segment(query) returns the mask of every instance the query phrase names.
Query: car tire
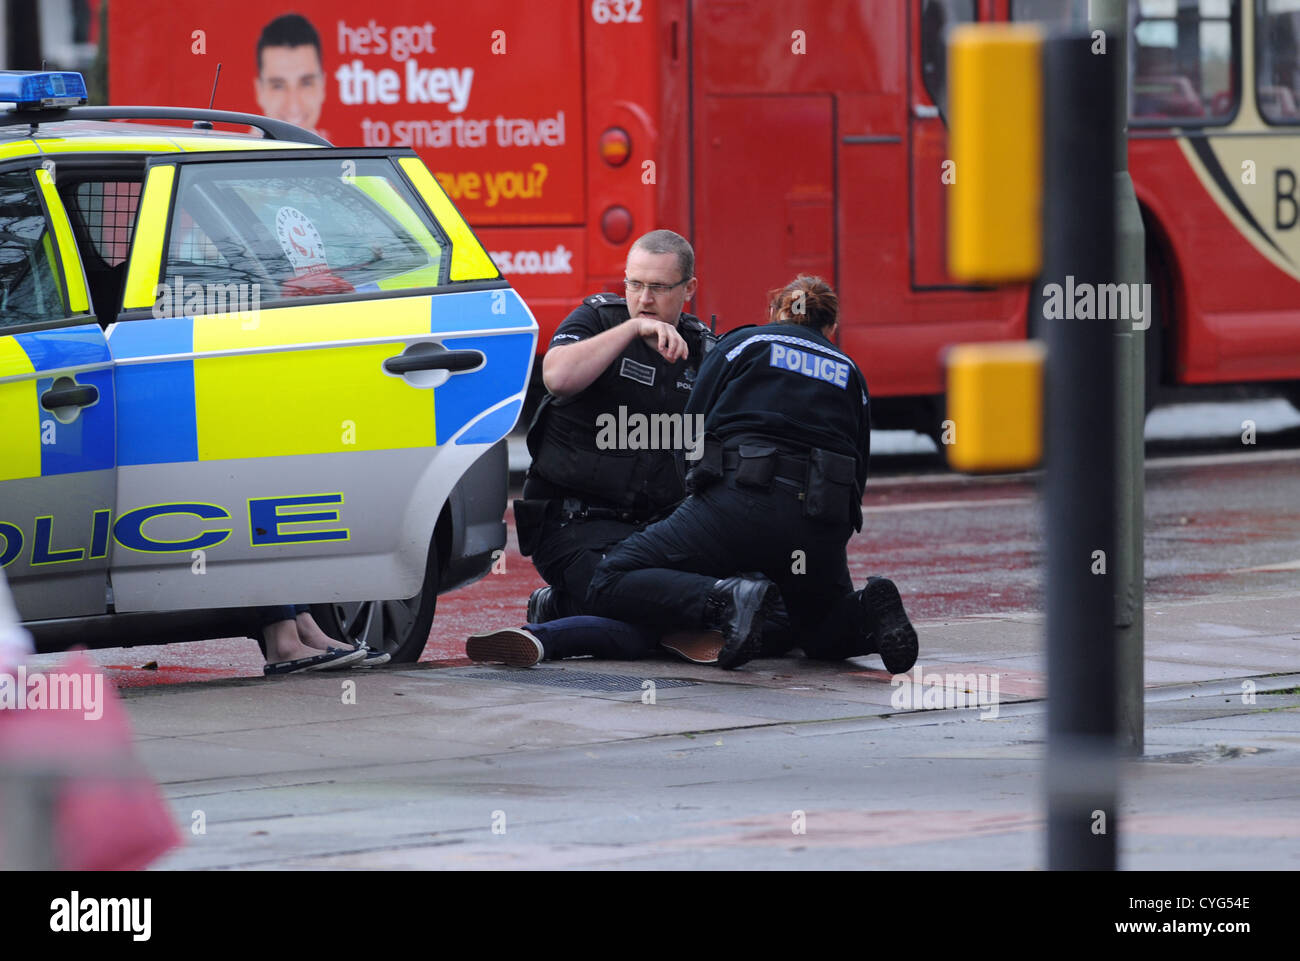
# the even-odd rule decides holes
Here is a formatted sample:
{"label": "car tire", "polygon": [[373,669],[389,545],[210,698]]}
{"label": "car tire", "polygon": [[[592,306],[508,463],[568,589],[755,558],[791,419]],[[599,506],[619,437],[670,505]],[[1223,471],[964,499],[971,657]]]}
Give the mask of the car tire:
{"label": "car tire", "polygon": [[315,604],[311,606],[312,615],[325,632],[334,638],[352,643],[362,640],[371,648],[389,653],[392,663],[410,663],[418,660],[428,641],[436,609],[440,569],[436,546],[430,546],[423,582],[419,594],[405,600],[379,600],[339,603]]}

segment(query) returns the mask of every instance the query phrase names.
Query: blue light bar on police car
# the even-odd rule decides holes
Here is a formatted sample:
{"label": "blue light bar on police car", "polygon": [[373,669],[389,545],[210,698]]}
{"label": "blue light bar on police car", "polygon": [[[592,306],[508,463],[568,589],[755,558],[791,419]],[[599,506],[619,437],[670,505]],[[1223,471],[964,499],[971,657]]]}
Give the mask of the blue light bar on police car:
{"label": "blue light bar on police car", "polygon": [[87,91],[84,79],[80,73],[68,71],[37,72],[0,71],[0,102],[12,102],[20,109],[32,109],[66,107],[81,105],[87,103]]}

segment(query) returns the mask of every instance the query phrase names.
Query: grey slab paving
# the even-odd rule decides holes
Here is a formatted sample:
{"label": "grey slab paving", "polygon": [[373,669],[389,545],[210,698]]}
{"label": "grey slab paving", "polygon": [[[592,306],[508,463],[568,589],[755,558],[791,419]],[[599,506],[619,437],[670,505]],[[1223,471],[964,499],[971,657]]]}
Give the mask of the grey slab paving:
{"label": "grey slab paving", "polygon": [[[483,669],[408,669],[291,679],[272,685],[246,680],[129,692],[125,701],[139,733],[138,746],[184,829],[201,810],[207,829],[156,865],[167,868],[729,868],[746,870],[836,868],[1033,869],[1044,864],[1042,760],[1046,751],[1040,617],[972,618],[922,626],[922,665],[927,672],[997,671],[1009,686],[996,718],[980,718],[978,710],[900,711],[890,703],[894,690],[873,656],[831,666],[799,658],[754,662],[735,672],[673,662],[616,663],[584,660],[542,669],[694,680],[693,686],[655,688],[655,704],[642,703],[641,693],[567,689],[519,682],[517,671],[471,679]],[[1300,695],[1261,693],[1299,684],[1295,655],[1289,625],[1300,624],[1300,594],[1163,604],[1148,646],[1147,755],[1124,763],[1117,821],[1123,867],[1157,869],[1300,867]],[[341,702],[343,681],[356,680],[356,704]],[[1256,686],[1254,704],[1242,700],[1244,675]]]}

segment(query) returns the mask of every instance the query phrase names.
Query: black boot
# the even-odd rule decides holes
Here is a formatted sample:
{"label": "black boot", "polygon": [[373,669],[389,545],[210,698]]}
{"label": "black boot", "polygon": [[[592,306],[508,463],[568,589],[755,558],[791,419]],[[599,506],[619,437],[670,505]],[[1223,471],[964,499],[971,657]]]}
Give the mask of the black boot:
{"label": "black boot", "polygon": [[533,590],[530,596],[527,607],[527,624],[539,624],[558,619],[562,615],[559,613],[555,589],[549,585]]}
{"label": "black boot", "polygon": [[880,654],[886,670],[892,674],[904,674],[914,666],[918,653],[917,634],[906,614],[897,588],[891,580],[883,577],[870,577],[866,587],[859,592],[859,598],[866,615],[866,627],[869,635],[873,635],[876,648]]}
{"label": "black boot", "polygon": [[761,650],[763,622],[769,611],[770,600],[779,595],[775,586],[770,580],[761,577],[732,577],[717,581],[706,598],[705,630],[716,630],[722,633],[724,642],[717,661],[719,667],[732,670],[757,656]]}
{"label": "black boot", "polygon": [[799,639],[796,635],[783,599],[778,592],[772,596],[768,614],[763,624],[761,649],[758,656],[764,658],[777,658],[786,656],[791,649],[798,646]]}

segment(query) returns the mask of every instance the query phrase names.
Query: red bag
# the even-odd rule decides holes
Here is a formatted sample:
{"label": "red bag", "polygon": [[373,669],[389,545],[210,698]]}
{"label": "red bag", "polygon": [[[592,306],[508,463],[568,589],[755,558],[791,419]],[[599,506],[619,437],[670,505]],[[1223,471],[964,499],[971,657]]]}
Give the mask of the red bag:
{"label": "red bag", "polygon": [[[155,782],[136,756],[127,715],[111,682],[83,652],[75,652],[59,668],[46,672],[46,707],[0,710],[0,785],[10,788],[25,769],[55,770],[61,775],[56,783],[54,810],[46,812],[53,820],[54,849],[49,859],[56,868],[71,870],[139,870],[181,842],[181,836]],[[16,867],[5,854],[5,793],[0,791],[0,867]],[[61,695],[56,703],[53,678],[60,678]],[[33,696],[30,679],[18,696]],[[18,679],[14,668],[1,668],[12,680]],[[72,676],[76,676],[78,695],[71,695]],[[29,669],[28,679],[39,673]]]}

